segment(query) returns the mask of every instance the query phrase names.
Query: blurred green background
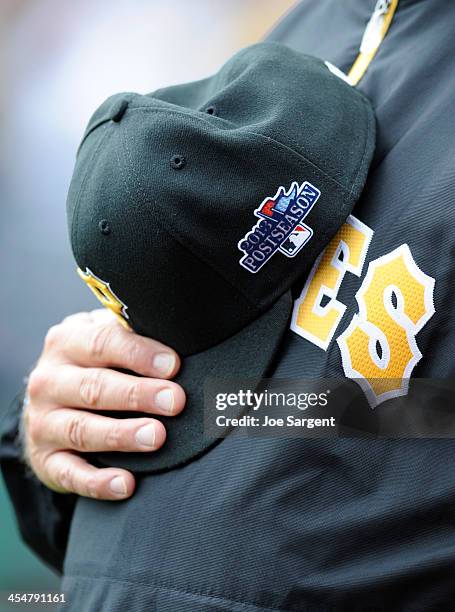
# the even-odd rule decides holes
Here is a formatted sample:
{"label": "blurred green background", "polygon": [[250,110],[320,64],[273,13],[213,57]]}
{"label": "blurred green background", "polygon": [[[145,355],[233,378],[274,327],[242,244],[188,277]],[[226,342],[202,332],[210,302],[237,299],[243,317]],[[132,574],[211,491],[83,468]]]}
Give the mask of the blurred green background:
{"label": "blurred green background", "polygon": [[[280,16],[293,4],[293,0],[175,0],[171,3],[165,0],[81,0],[77,3],[63,0],[1,0],[0,6],[0,273],[2,280],[0,310],[0,415],[20,388],[23,378],[39,354],[42,340],[48,327],[70,313],[97,306],[77,277],[66,234],[65,199],[79,138],[91,113],[107,96],[119,91],[137,91],[144,93],[169,84],[205,77],[216,70],[235,50],[260,39]],[[42,564],[20,541],[9,501],[0,478],[0,592],[44,592],[58,589],[58,577]]]}
{"label": "blurred green background", "polygon": [[[0,592],[19,592],[23,591],[36,592],[45,592],[58,590],[59,579],[54,572],[50,570],[25,547],[19,539],[14,517],[9,505],[9,501],[2,481],[1,483],[0,492],[1,524],[0,537],[0,547],[2,560],[0,567]],[[0,601],[0,611],[3,609]]]}

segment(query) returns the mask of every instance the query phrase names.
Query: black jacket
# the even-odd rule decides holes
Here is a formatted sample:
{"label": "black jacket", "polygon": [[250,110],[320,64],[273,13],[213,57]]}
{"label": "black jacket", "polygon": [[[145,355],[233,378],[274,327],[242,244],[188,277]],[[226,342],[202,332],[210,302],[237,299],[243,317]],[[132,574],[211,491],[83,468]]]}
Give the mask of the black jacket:
{"label": "black jacket", "polygon": [[[66,547],[64,588],[71,610],[249,611],[451,610],[455,596],[455,471],[451,467],[455,451],[454,440],[240,440],[233,434],[201,458],[180,469],[141,479],[133,499],[116,504],[79,498],[76,502],[68,544],[67,537],[75,497],[55,495],[24,474],[14,442],[18,414],[12,409],[2,444],[2,467],[24,538],[40,555],[60,570]],[[373,102],[378,120],[378,147],[366,191],[353,213],[368,238],[363,265],[353,266],[344,276],[335,297],[345,308],[328,344],[313,340],[306,329],[289,330],[273,375],[303,377],[357,374],[373,360],[372,354],[354,355],[349,350],[349,339],[365,317],[379,317],[377,311],[364,313],[359,290],[382,264],[401,261],[404,267],[387,269],[397,291],[394,308],[400,315],[375,319],[390,335],[391,351],[410,349],[409,375],[421,377],[452,376],[454,369],[455,316],[452,255],[455,249],[455,112],[455,4],[442,0],[400,0],[392,25],[359,86]],[[356,58],[363,31],[375,4],[374,0],[304,0],[277,26],[269,38],[323,58],[347,72]]]}

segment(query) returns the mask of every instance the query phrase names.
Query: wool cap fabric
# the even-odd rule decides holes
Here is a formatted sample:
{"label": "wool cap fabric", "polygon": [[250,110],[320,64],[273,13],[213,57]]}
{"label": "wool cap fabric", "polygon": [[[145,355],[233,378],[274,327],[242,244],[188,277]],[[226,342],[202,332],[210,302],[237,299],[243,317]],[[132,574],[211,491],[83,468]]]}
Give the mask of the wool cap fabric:
{"label": "wool cap fabric", "polygon": [[248,377],[259,379],[265,375],[287,326],[292,306],[291,289],[302,282],[314,261],[351,212],[364,187],[375,144],[375,118],[367,98],[329,70],[325,62],[275,43],[261,43],[240,51],[211,78],[161,89],[151,94],[121,93],[108,98],[92,116],[80,146],[67,203],[70,239],[80,273],[98,297],[138,333],[170,345],[183,356],[183,367],[175,380],[187,390],[187,406],[178,417],[161,417],[169,433],[163,448],[154,453],[98,453],[94,459],[104,465],[117,465],[137,471],[153,472],[181,465],[208,449],[217,441],[203,432],[203,384],[207,376],[223,378]]}

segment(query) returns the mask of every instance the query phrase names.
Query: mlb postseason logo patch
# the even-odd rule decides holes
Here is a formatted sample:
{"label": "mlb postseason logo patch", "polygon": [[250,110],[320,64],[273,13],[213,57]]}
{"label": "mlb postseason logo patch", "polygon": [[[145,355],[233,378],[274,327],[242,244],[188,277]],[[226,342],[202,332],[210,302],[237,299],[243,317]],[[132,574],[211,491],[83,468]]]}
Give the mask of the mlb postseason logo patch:
{"label": "mlb postseason logo patch", "polygon": [[239,262],[245,269],[252,273],[257,273],[268,260],[278,251],[288,257],[294,257],[312,237],[313,230],[302,222],[317,201],[321,192],[309,182],[305,181],[300,186],[294,181],[288,191],[281,185],[273,198],[267,197],[253,213],[260,219],[255,226],[239,241],[238,246],[243,255]]}

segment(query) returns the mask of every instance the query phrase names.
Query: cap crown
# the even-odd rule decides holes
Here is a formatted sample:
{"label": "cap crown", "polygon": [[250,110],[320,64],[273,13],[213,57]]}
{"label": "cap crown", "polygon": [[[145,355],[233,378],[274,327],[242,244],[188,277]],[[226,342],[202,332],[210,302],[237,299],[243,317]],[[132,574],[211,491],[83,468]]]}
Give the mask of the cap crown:
{"label": "cap crown", "polygon": [[111,97],[93,114],[80,148],[68,199],[68,210],[71,241],[78,266],[105,281],[124,306],[134,330],[167,343],[186,355],[206,349],[229,337],[264,312],[303,275],[351,211],[363,188],[374,146],[374,115],[367,98],[330,72],[323,62],[275,43],[260,43],[237,53],[213,78],[163,89],[148,95],[126,93]]}

